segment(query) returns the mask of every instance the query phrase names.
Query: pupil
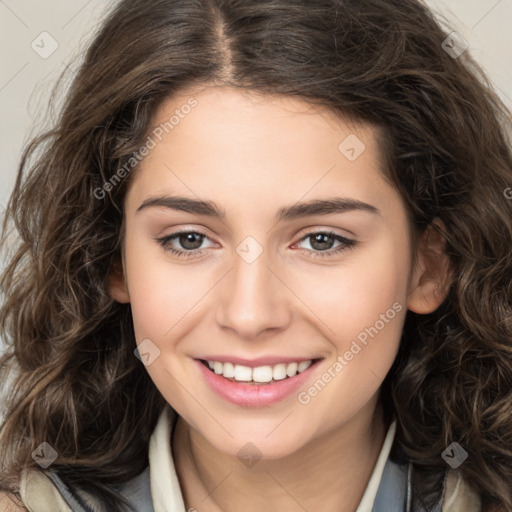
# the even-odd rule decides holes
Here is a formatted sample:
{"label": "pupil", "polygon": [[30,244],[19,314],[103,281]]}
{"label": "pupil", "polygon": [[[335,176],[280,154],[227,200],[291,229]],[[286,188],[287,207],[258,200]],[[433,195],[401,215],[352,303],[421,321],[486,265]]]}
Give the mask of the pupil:
{"label": "pupil", "polygon": [[[194,238],[197,237],[197,240],[195,241],[196,245],[199,240],[199,243],[198,248],[201,244],[200,240],[201,236],[195,233],[188,233],[184,235],[184,242],[183,246],[189,249],[194,249],[198,247],[194,247]],[[192,247],[188,247],[187,245],[188,243],[192,243]]]}
{"label": "pupil", "polygon": [[[330,237],[330,235],[324,234],[321,233],[321,234],[314,235],[315,241],[316,243],[325,244],[329,245],[326,239],[328,240]],[[330,247],[321,247],[324,249],[328,248]]]}

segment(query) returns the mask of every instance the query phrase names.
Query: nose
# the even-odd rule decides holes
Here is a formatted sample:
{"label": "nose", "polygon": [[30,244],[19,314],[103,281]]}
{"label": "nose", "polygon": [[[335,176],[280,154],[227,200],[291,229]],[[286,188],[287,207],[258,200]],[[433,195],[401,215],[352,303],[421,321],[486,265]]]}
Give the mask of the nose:
{"label": "nose", "polygon": [[289,298],[294,295],[287,286],[285,276],[281,276],[279,270],[269,262],[265,251],[253,261],[249,262],[235,253],[233,260],[233,268],[225,277],[221,286],[217,308],[216,319],[221,328],[233,331],[239,339],[252,340],[262,336],[265,331],[271,331],[275,336],[275,331],[286,328],[290,323],[292,316],[292,306]]}

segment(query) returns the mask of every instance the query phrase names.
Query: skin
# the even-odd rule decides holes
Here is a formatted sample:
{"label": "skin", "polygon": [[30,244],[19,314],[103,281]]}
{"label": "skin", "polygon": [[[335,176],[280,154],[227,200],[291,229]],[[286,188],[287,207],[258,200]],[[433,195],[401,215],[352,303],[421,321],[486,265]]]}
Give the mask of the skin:
{"label": "skin", "polygon": [[[121,270],[111,273],[110,295],[117,301],[131,304],[137,343],[149,337],[161,353],[146,369],[160,392],[180,416],[173,435],[172,450],[187,509],[193,507],[201,512],[281,510],[354,511],[361,500],[387,432],[378,403],[378,391],[395,358],[407,309],[423,314],[434,311],[446,296],[449,272],[441,238],[429,228],[414,247],[410,233],[410,221],[402,198],[383,176],[376,127],[341,120],[331,112],[296,98],[273,96],[213,86],[186,90],[160,104],[151,126],[164,122],[192,96],[199,102],[147,155],[133,178],[124,201],[125,232]],[[251,359],[267,355],[322,359],[312,376],[309,386],[331,367],[365,328],[372,325],[397,302],[404,307],[307,405],[299,403],[296,393],[276,404],[261,408],[239,407],[215,395],[198,371],[194,359],[213,354],[234,355]],[[335,195],[356,199],[377,207],[380,213],[349,211],[276,222],[275,214],[282,207]],[[221,219],[155,206],[136,211],[146,199],[164,195],[176,195],[215,202],[226,215]],[[154,239],[191,229],[200,229],[208,238],[175,239],[167,245],[184,251],[193,246],[196,255],[187,259],[174,256]],[[356,246],[325,257],[314,255],[340,246],[340,242],[328,237],[324,245],[305,235],[327,230],[358,242]],[[350,161],[337,147],[349,134],[355,134],[367,147],[355,161]],[[252,236],[264,251],[249,265],[235,249],[248,236]],[[236,455],[248,441],[256,446],[263,457],[249,469]]]}

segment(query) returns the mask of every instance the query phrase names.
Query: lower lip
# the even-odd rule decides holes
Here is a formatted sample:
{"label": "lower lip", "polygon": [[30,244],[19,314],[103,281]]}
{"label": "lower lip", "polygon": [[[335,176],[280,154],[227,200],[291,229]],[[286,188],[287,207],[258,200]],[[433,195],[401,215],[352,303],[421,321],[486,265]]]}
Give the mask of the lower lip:
{"label": "lower lip", "polygon": [[301,388],[310,377],[311,373],[316,367],[319,360],[314,361],[306,370],[293,377],[288,378],[269,384],[249,384],[233,382],[211,371],[199,360],[195,360],[206,381],[212,390],[226,400],[237,405],[251,407],[262,407],[274,404],[286,398]]}

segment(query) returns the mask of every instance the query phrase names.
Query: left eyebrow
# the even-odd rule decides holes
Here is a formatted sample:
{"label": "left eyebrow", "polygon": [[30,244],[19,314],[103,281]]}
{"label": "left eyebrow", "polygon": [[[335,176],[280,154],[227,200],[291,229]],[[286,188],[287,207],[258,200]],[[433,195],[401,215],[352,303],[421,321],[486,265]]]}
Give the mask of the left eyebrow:
{"label": "left eyebrow", "polygon": [[376,207],[353,198],[334,197],[332,198],[312,200],[308,202],[299,203],[279,210],[277,216],[278,221],[295,219],[309,216],[334,214],[352,211],[360,211],[380,215],[380,210]]}
{"label": "left eyebrow", "polygon": [[[380,215],[380,211],[377,207],[352,198],[333,197],[335,198],[318,199],[296,204],[282,208],[278,211],[276,217],[277,221],[287,221],[310,216],[343,213],[350,211],[360,211]],[[195,199],[177,196],[158,196],[145,199],[137,210],[137,212],[150,207],[162,207],[185,212],[217,218],[221,219],[225,217],[225,213],[212,201],[195,200]]]}

